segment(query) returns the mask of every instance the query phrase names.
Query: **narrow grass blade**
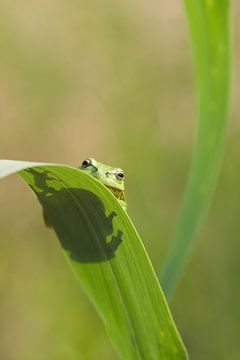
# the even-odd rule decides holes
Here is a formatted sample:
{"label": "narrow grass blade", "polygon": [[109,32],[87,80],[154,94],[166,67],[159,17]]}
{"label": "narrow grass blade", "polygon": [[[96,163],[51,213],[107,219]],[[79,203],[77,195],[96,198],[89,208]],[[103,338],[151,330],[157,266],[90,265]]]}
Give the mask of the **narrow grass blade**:
{"label": "narrow grass blade", "polygon": [[187,191],[179,219],[175,231],[170,252],[160,278],[164,292],[168,295],[173,290],[186,262],[193,239],[209,204],[216,180],[223,148],[224,133],[228,110],[230,67],[228,0],[184,0],[189,26],[198,90],[199,125],[196,146]]}
{"label": "narrow grass blade", "polygon": [[50,223],[53,227],[59,239],[68,262],[83,288],[97,309],[105,324],[108,333],[122,359],[148,359],[187,359],[187,355],[170,313],[166,302],[150,262],[139,237],[131,221],[116,199],[108,189],[95,179],[77,169],[65,166],[47,164],[0,160],[0,178],[15,172],[28,184],[37,196]]}

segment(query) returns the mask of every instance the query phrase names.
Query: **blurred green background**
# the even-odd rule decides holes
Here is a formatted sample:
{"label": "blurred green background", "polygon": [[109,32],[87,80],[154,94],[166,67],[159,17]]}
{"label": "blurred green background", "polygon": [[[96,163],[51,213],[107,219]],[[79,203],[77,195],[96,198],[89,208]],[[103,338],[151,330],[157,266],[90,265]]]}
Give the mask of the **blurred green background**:
{"label": "blurred green background", "polygon": [[[142,238],[157,272],[163,262],[180,208],[190,164],[196,129],[196,112],[195,87],[184,12],[179,1],[101,1],[91,0],[87,2],[69,1],[12,1],[2,0],[0,6],[0,158],[55,162],[78,166],[85,157],[92,156],[99,160],[125,169],[129,212]],[[88,360],[117,358],[98,316],[69,270],[54,233],[44,227],[39,204],[29,190],[15,175],[1,181],[0,192],[1,203],[0,218],[0,360]],[[232,6],[234,59],[234,68],[231,115],[227,133],[225,151],[217,188],[206,220],[200,232],[184,277],[170,304],[175,319],[192,359],[239,360],[240,304],[239,276],[240,200],[239,111],[239,63],[240,5],[235,1]]]}

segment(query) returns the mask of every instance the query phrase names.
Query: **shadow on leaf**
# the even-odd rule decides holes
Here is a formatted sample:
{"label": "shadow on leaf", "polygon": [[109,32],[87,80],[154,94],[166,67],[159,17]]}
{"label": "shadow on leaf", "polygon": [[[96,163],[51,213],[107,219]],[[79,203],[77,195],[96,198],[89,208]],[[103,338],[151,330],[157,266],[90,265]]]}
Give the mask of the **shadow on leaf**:
{"label": "shadow on leaf", "polygon": [[72,188],[66,187],[60,180],[56,178],[49,172],[31,168],[24,171],[33,176],[33,183],[31,187],[36,194],[43,208],[43,215],[46,226],[54,228],[61,243],[65,251],[69,253],[71,258],[76,261],[88,263],[106,261],[115,256],[115,252],[122,241],[122,231],[117,229],[114,235],[113,218],[118,215],[115,211],[106,216],[104,205],[101,200],[96,194],[84,189]]}

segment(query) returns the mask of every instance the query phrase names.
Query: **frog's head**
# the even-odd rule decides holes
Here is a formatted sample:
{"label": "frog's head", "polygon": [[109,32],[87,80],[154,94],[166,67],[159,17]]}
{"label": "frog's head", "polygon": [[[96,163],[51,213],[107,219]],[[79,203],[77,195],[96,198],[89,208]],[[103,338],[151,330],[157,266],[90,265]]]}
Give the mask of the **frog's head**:
{"label": "frog's head", "polygon": [[109,166],[99,162],[92,158],[86,158],[82,163],[80,167],[81,170],[96,178],[112,191],[114,194],[118,199],[122,198],[123,195],[124,197],[124,173],[122,169]]}

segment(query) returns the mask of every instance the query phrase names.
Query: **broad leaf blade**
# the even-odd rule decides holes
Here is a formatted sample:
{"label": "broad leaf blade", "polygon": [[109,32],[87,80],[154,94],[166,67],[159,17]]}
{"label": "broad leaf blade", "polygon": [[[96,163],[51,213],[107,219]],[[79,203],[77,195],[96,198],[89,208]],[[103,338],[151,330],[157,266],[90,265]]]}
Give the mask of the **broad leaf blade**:
{"label": "broad leaf blade", "polygon": [[36,194],[44,209],[45,214],[55,230],[63,248],[66,258],[85,291],[95,305],[103,320],[111,338],[122,359],[187,359],[186,352],[175,326],[162,292],[149,260],[137,233],[128,216],[110,191],[95,179],[76,169],[66,166],[8,161],[0,161],[0,178],[18,170],[18,175],[29,185]]}
{"label": "broad leaf blade", "polygon": [[215,185],[223,149],[225,128],[228,110],[230,67],[229,25],[228,0],[184,0],[189,27],[198,89],[198,98],[199,122],[196,146],[186,194],[180,216],[174,234],[171,248],[161,275],[161,284],[166,295],[170,294],[174,288],[187,260],[192,243],[197,230],[207,210]]}

